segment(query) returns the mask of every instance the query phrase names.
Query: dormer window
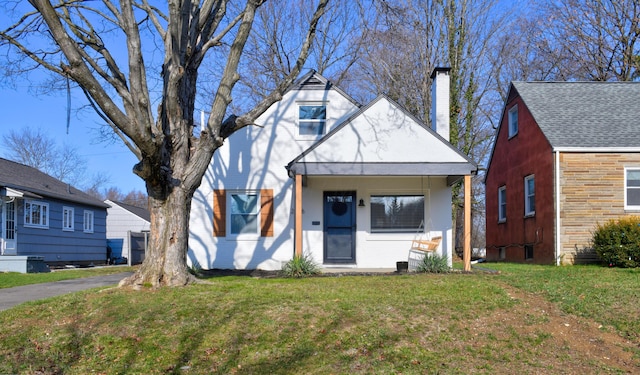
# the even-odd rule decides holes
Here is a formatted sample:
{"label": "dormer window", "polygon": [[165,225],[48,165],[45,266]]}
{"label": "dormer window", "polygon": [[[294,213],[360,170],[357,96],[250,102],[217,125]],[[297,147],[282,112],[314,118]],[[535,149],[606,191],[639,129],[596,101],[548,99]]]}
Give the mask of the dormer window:
{"label": "dormer window", "polygon": [[326,104],[305,104],[303,105],[299,105],[298,130],[298,135],[305,137],[317,137],[325,134],[326,114]]}
{"label": "dormer window", "polygon": [[510,138],[514,136],[518,133],[518,110],[517,105],[515,105],[509,109],[508,114],[509,135],[509,139]]}

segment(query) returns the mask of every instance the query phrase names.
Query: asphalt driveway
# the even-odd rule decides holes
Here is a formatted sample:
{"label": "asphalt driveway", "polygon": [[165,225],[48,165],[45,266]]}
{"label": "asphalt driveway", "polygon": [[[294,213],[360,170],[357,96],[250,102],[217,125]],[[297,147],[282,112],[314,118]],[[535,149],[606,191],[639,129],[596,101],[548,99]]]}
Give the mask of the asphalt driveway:
{"label": "asphalt driveway", "polygon": [[117,285],[119,281],[134,273],[132,272],[125,272],[116,274],[66,280],[47,283],[35,284],[9,288],[0,289],[0,311],[6,310],[22,303],[56,296],[98,287],[113,286]]}

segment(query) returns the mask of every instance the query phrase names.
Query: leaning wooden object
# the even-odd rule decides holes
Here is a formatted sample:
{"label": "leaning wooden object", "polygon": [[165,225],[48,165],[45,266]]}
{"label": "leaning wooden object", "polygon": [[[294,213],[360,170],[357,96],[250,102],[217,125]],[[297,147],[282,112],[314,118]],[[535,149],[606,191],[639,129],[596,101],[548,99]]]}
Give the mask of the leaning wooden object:
{"label": "leaning wooden object", "polygon": [[439,236],[438,237],[434,237],[428,240],[426,239],[414,239],[412,242],[412,250],[416,250],[426,252],[432,252],[436,251],[443,237]]}

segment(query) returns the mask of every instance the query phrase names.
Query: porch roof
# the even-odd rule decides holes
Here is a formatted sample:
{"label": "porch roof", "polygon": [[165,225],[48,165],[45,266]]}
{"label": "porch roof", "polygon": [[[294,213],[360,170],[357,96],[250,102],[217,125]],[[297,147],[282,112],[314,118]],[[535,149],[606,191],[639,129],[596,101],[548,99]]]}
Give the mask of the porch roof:
{"label": "porch roof", "polygon": [[434,131],[418,120],[386,96],[382,95],[360,110],[311,146],[287,165],[290,176],[297,175],[324,176],[446,176],[451,185],[465,175],[476,174],[477,165]]}

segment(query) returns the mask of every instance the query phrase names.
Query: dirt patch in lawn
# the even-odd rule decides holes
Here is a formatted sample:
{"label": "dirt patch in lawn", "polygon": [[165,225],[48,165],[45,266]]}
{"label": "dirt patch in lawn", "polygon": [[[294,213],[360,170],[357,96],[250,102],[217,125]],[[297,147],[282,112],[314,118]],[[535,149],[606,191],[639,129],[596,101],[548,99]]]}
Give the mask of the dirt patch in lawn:
{"label": "dirt patch in lawn", "polygon": [[[628,373],[640,373],[640,359],[634,353],[638,347],[638,343],[634,343],[615,333],[611,327],[604,327],[600,324],[591,320],[564,313],[555,304],[548,301],[541,296],[521,290],[506,284],[500,285],[516,303],[512,309],[497,311],[489,316],[481,317],[474,322],[473,330],[479,335],[504,335],[503,339],[508,341],[510,336],[529,337],[531,347],[539,346],[538,350],[540,353],[538,367],[550,369],[556,374],[560,363],[562,373],[573,374],[589,374],[594,372],[594,365]],[[499,336],[494,340],[501,340]]]}

